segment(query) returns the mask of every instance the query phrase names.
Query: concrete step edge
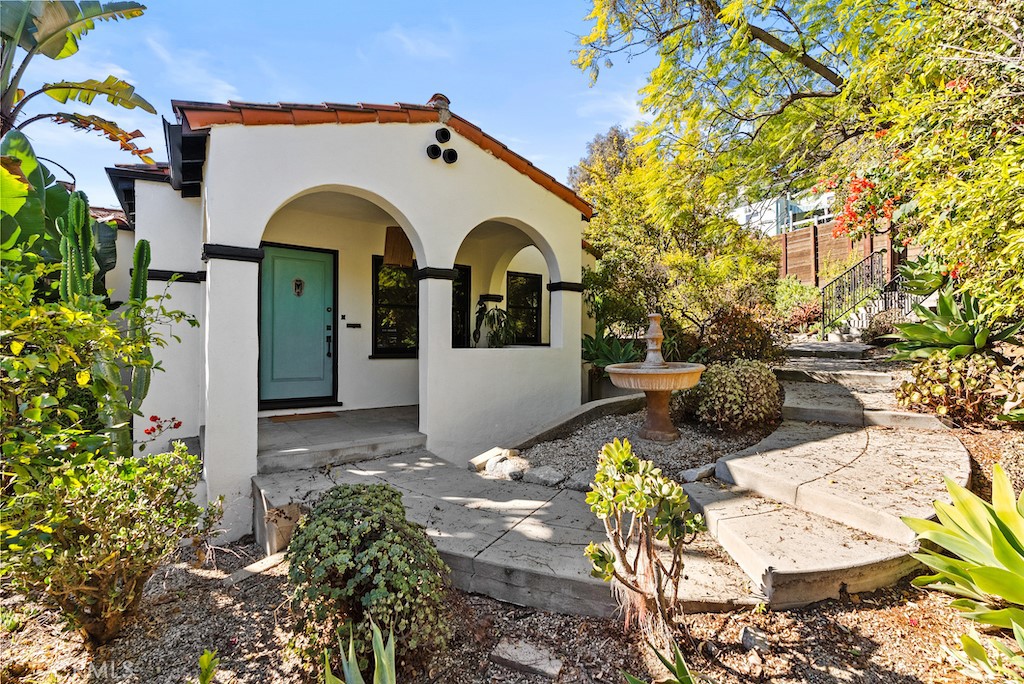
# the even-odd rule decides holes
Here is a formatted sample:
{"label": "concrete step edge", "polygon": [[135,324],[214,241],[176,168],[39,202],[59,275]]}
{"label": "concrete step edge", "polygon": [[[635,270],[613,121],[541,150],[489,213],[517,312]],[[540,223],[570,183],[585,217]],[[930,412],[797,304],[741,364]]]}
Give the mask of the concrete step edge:
{"label": "concrete step edge", "polygon": [[275,449],[257,453],[257,471],[259,475],[322,467],[329,465],[340,465],[362,461],[424,447],[426,443],[426,436],[417,432],[369,439],[330,443],[315,446],[306,451]]}

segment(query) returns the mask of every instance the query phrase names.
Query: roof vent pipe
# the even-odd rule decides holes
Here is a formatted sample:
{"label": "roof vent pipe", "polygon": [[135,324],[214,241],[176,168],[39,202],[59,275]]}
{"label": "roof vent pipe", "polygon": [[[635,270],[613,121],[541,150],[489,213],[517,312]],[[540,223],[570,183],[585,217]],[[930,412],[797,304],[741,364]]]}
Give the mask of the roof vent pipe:
{"label": "roof vent pipe", "polygon": [[448,164],[452,164],[457,161],[458,157],[456,150],[452,149],[446,149],[443,153],[443,160]]}

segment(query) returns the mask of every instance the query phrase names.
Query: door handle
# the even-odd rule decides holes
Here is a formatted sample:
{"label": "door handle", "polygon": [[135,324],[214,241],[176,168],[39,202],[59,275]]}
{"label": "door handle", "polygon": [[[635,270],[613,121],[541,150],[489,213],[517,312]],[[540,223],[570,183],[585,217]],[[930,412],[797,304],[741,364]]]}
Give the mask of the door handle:
{"label": "door handle", "polygon": [[326,356],[331,359],[332,355],[332,336],[328,335],[326,338],[327,352]]}

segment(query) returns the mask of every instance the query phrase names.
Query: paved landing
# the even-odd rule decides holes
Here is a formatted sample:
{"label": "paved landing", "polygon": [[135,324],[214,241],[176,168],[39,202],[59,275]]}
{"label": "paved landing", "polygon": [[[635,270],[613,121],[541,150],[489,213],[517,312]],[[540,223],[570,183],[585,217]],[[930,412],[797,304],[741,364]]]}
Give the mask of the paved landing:
{"label": "paved landing", "polygon": [[[424,526],[451,569],[453,583],[461,589],[522,605],[577,614],[608,616],[616,609],[608,584],[590,576],[590,566],[582,552],[591,541],[604,541],[602,524],[589,510],[583,493],[503,480],[489,479],[442,461],[425,450],[337,467],[328,474],[318,469],[257,476],[253,479],[254,493],[267,509],[293,502],[312,503],[322,492],[338,484],[362,482],[389,484],[402,491],[408,517]],[[743,571],[721,553],[721,549],[707,538],[687,547],[687,579],[680,588],[680,599],[687,610],[712,611],[757,603],[748,588],[750,583]],[[257,526],[265,523],[257,517]]]}
{"label": "paved landing", "polygon": [[865,357],[867,353],[872,347],[866,344],[851,342],[806,341],[791,344],[786,347],[786,355],[793,357],[838,358],[860,359]]}
{"label": "paved landing", "polygon": [[406,406],[390,408],[324,412],[318,414],[259,419],[257,424],[258,434],[257,464],[259,473],[270,473],[327,466],[420,448],[425,445],[426,437],[418,431],[418,406]]}
{"label": "paved landing", "polygon": [[937,430],[943,427],[941,423],[934,415],[905,411],[897,407],[892,389],[878,386],[849,386],[832,383],[782,381],[785,392],[785,400],[783,408],[783,417],[788,420],[801,421],[816,421],[855,426],[875,425],[900,426],[917,429]]}

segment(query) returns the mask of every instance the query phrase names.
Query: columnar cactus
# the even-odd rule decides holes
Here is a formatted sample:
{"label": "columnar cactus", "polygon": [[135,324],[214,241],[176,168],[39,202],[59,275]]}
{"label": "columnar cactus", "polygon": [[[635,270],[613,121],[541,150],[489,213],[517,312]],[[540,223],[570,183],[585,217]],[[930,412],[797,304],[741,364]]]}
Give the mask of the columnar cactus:
{"label": "columnar cactus", "polygon": [[[133,257],[133,269],[130,290],[131,306],[129,324],[129,334],[133,337],[138,338],[145,334],[145,323],[139,319],[138,308],[143,306],[148,294],[147,280],[151,254],[150,245],[147,240],[138,240]],[[152,373],[153,355],[148,345],[140,354],[145,364],[132,366],[131,387],[131,411],[137,412],[148,392]]]}
{"label": "columnar cactus", "polygon": [[147,296],[147,284],[149,267],[151,260],[151,253],[149,241],[143,239],[138,241],[133,256],[133,266],[131,283],[130,288],[130,299],[137,302],[145,300]]}
{"label": "columnar cactus", "polygon": [[95,263],[93,252],[93,236],[87,196],[82,192],[76,191],[70,195],[67,213],[55,221],[61,235],[60,246],[62,265],[59,287],[59,293],[62,300],[70,301],[76,296],[85,296],[93,294],[93,282]]}

